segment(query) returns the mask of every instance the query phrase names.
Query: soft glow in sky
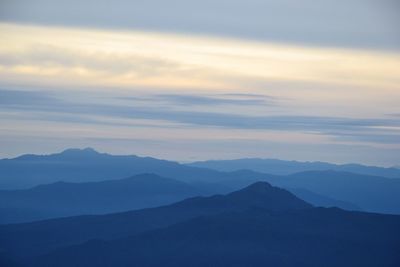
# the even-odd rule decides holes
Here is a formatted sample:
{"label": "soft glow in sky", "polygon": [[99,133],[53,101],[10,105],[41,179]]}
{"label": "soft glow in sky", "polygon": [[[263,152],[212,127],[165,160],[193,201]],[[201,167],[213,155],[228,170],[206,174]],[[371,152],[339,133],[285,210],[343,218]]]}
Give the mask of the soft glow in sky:
{"label": "soft glow in sky", "polygon": [[389,166],[399,164],[400,146],[400,55],[395,49],[374,49],[366,47],[328,45],[318,46],[300,42],[247,39],[239,35],[234,36],[198,34],[151,29],[117,29],[82,26],[29,25],[3,21],[0,25],[0,134],[1,156],[14,156],[25,152],[46,153],[70,147],[92,146],[100,150],[115,153],[147,155],[185,161],[214,158],[263,157],[304,160],[321,160],[335,162],[357,162]]}
{"label": "soft glow in sky", "polygon": [[126,87],[139,86],[147,86],[181,88],[189,87],[203,89],[248,90],[247,80],[256,83],[272,81],[326,83],[341,86],[346,85],[363,86],[367,90],[374,88],[387,91],[395,90],[400,82],[400,55],[388,52],[384,53],[346,49],[312,48],[279,44],[261,43],[231,39],[223,39],[143,32],[119,32],[84,29],[80,30],[55,27],[38,27],[1,24],[0,28],[2,43],[0,43],[2,80],[19,81],[26,77],[30,84],[34,82],[41,86],[43,80],[57,86],[60,78],[73,85],[101,85]]}

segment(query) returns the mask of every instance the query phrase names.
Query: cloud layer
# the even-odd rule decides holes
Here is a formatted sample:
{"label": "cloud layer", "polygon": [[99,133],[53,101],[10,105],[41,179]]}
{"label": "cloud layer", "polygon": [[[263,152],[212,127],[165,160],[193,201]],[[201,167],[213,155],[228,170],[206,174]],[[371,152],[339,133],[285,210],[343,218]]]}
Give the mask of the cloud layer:
{"label": "cloud layer", "polygon": [[332,0],[293,0],[237,0],[233,1],[221,0],[171,0],[167,1],[151,0],[142,1],[116,0],[111,2],[106,0],[71,0],[67,1],[57,0],[37,0],[33,1],[17,0],[2,0],[0,11],[0,20],[10,22],[65,26],[134,30],[140,29],[144,30],[225,36],[247,39],[314,45],[349,47],[359,47],[381,49],[399,49],[400,37],[398,12],[400,7],[397,0],[348,0],[342,3]]}
{"label": "cloud layer", "polygon": [[[204,107],[211,105],[248,105],[249,99],[238,99],[224,98],[220,95],[213,97],[209,96],[179,95],[148,95],[144,97],[130,97],[127,102],[119,102],[112,99],[105,99],[107,104],[90,101],[81,100],[77,102],[63,100],[45,92],[39,92],[8,90],[0,90],[0,103],[3,111],[23,111],[30,114],[29,119],[40,120],[72,121],[94,124],[109,124],[117,126],[144,126],[136,122],[140,120],[146,120],[155,123],[145,125],[161,128],[166,127],[166,124],[159,124],[160,120],[178,128],[194,126],[200,128],[215,127],[231,129],[252,130],[283,131],[325,135],[339,141],[365,142],[379,144],[389,144],[399,147],[400,119],[391,117],[385,118],[368,118],[362,119],[337,117],[286,115],[243,115],[224,112],[196,111],[191,109],[194,104]],[[261,99],[251,103],[257,105],[265,105]],[[174,109],[177,103],[186,108],[179,110]],[[156,105],[164,102],[164,106]],[[139,105],[144,101],[146,105]],[[104,118],[108,118],[105,122]]]}
{"label": "cloud layer", "polygon": [[400,85],[400,55],[393,51],[361,50],[260,42],[202,36],[191,36],[169,33],[138,31],[119,31],[19,25],[1,23],[0,28],[0,97],[0,145],[5,148],[4,157],[28,150],[45,152],[72,146],[92,146],[112,152],[124,151],[183,160],[225,157],[277,157],[304,160],[353,161],[378,164],[399,164],[396,155],[400,150],[400,118],[394,114],[399,114]]}

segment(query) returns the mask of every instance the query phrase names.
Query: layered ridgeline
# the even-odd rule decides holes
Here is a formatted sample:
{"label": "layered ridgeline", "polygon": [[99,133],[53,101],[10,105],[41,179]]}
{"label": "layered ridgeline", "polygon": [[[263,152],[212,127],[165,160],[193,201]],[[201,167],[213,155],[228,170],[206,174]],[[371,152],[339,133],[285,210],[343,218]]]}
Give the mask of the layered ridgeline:
{"label": "layered ridgeline", "polygon": [[68,149],[60,153],[47,155],[39,155],[27,154],[16,158],[0,160],[0,189],[18,189],[29,188],[33,186],[61,181],[70,182],[80,182],[99,181],[111,179],[119,179],[145,173],[153,173],[165,177],[188,181],[211,181],[215,182],[228,177],[226,171],[231,175],[240,170],[251,170],[255,173],[261,173],[281,175],[285,175],[309,171],[333,171],[391,178],[400,178],[400,169],[394,168],[385,168],[359,165],[355,164],[338,165],[320,162],[304,162],[256,159],[248,159],[198,162],[189,164],[180,164],[176,162],[147,157],[111,155],[106,153],[100,153],[91,148],[84,149]]}
{"label": "layered ridgeline", "polygon": [[24,190],[6,190],[0,191],[0,223],[9,223],[24,222],[52,218],[88,214],[101,214],[125,211],[160,206],[168,204],[182,200],[186,198],[206,194],[206,192],[199,190],[195,187],[185,183],[173,179],[161,177],[153,174],[141,174],[129,178],[96,182],[73,183],[61,182],[37,186],[33,188]]}
{"label": "layered ridgeline", "polygon": [[400,217],[346,212],[335,208],[316,208],[311,210],[296,211],[284,213],[271,213],[261,209],[256,209],[239,212],[234,212],[202,217],[166,228],[143,233],[135,236],[110,241],[92,240],[80,245],[63,248],[33,260],[32,266],[66,266],[99,266],[163,266],[177,267],[182,266],[223,266],[304,266],[350,267],[357,266],[374,266],[397,267],[400,263],[399,248],[400,244],[399,231]]}
{"label": "layered ridgeline", "polygon": [[68,149],[60,153],[48,155],[25,155],[11,159],[4,159],[0,160],[0,189],[25,189],[34,186],[62,181],[67,182],[83,182],[100,181],[112,179],[120,179],[143,173],[153,173],[163,177],[189,180],[196,179],[201,179],[201,177],[213,177],[220,172],[205,169],[185,166],[175,162],[146,157],[112,155],[104,153],[100,153],[90,148],[85,149]]}
{"label": "layered ridgeline", "polygon": [[244,169],[279,175],[287,175],[300,172],[313,171],[325,171],[330,170],[342,172],[349,172],[359,174],[385,177],[390,178],[400,178],[400,168],[395,167],[387,168],[372,166],[367,166],[359,164],[335,164],[323,162],[309,162],[289,161],[274,159],[246,158],[245,159],[223,160],[213,160],[188,163],[187,166],[206,168],[224,171],[234,171]]}
{"label": "layered ridgeline", "polygon": [[31,223],[0,226],[0,245],[4,261],[12,262],[21,266],[216,266],[295,266],[397,266],[400,262],[399,252],[400,242],[400,216],[345,211],[335,208],[315,208],[287,191],[272,186],[264,182],[258,182],[239,191],[224,195],[191,198],[168,206],[109,215],[72,217]]}
{"label": "layered ridgeline", "polygon": [[157,228],[164,227],[196,217],[234,211],[241,211],[256,207],[272,211],[282,211],[311,208],[312,206],[285,190],[273,187],[266,183],[260,182],[238,191],[225,195],[216,195],[208,197],[196,197],[187,199],[177,203],[162,207],[105,215],[80,216],[48,220],[29,223],[0,226],[0,249],[15,259],[31,258],[51,251],[56,248],[79,243],[92,239],[102,239],[107,240],[126,237]]}
{"label": "layered ridgeline", "polygon": [[[24,222],[77,215],[102,214],[134,210],[165,205],[182,200],[189,197],[209,195],[226,192],[227,188],[222,185],[209,184],[205,183],[199,184],[192,184],[152,174],[141,174],[129,178],[96,182],[75,183],[59,182],[23,190],[0,190],[0,224]],[[291,190],[296,196],[317,206],[330,207],[340,207],[351,210],[360,209],[349,203],[328,198],[303,189]]]}
{"label": "layered ridgeline", "polygon": [[[41,156],[35,155],[26,155],[13,159],[0,160],[0,222],[8,222],[25,221],[36,219],[87,213],[97,213],[121,211],[133,208],[140,208],[171,203],[168,199],[159,198],[160,202],[147,199],[141,200],[144,205],[135,207],[133,203],[138,201],[135,191],[131,192],[132,199],[126,199],[130,204],[123,203],[122,198],[115,197],[115,205],[111,202],[102,210],[96,207],[96,199],[104,197],[89,193],[85,196],[85,192],[92,192],[92,187],[96,188],[105,184],[100,181],[109,180],[116,181],[115,188],[121,188],[123,178],[146,173],[151,173],[181,182],[192,188],[192,196],[202,194],[225,193],[233,191],[257,181],[266,181],[274,185],[286,188],[301,198],[317,206],[335,206],[351,210],[362,210],[383,213],[400,214],[400,179],[382,177],[335,171],[310,171],[284,176],[274,175],[247,170],[227,172],[188,166],[174,162],[156,159],[133,156],[116,156],[97,152],[92,149],[70,149],[58,154]],[[77,199],[86,199],[87,205],[83,204],[82,209],[75,207],[62,209],[63,195],[75,195],[71,191],[83,193]],[[54,205],[60,204],[60,209],[63,213],[56,213],[36,201],[51,202],[46,196],[59,195],[60,199],[55,198]],[[105,193],[100,194],[126,194],[117,190],[108,190],[115,186],[108,183]],[[189,195],[181,194],[178,188],[177,193],[171,200],[180,200]],[[47,183],[48,185],[29,189],[29,187]],[[26,188],[20,191],[11,190],[20,188]],[[94,193],[102,191],[93,188]],[[27,205],[28,200],[32,202],[31,206]],[[38,192],[44,196],[39,197]],[[153,198],[158,198],[156,193]],[[98,186],[95,182],[101,182]]]}

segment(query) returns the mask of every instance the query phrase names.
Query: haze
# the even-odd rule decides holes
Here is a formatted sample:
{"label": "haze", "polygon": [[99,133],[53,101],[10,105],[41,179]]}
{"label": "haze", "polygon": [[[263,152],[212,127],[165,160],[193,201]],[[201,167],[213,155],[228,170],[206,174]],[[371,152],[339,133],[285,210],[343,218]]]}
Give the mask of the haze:
{"label": "haze", "polygon": [[399,164],[400,144],[400,55],[399,6],[396,1],[348,1],[339,4],[335,1],[280,1],[279,5],[273,1],[167,1],[113,1],[111,6],[107,1],[17,1],[0,2],[0,157],[13,157],[27,152],[43,154],[59,151],[69,147],[93,147],[101,151],[118,154],[137,154],[182,161],[252,157],[326,161],[338,163],[357,162],[367,164],[390,166]]}

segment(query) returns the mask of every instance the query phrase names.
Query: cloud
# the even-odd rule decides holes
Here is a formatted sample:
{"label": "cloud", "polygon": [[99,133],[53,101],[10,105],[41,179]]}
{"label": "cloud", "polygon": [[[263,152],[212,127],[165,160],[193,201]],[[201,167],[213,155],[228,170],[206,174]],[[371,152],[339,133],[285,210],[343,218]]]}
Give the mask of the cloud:
{"label": "cloud", "polygon": [[[34,112],[38,112],[37,119],[64,120],[73,121],[86,123],[123,125],[128,126],[137,124],[137,120],[147,120],[155,122],[153,126],[157,125],[161,121],[175,123],[181,127],[195,126],[200,127],[216,127],[228,129],[262,130],[275,131],[299,132],[332,136],[337,140],[347,141],[346,140],[387,144],[399,144],[398,134],[400,127],[400,118],[350,118],[321,116],[279,115],[241,115],[232,113],[199,111],[192,111],[189,104],[187,110],[175,110],[176,94],[169,97],[162,95],[160,99],[171,100],[170,104],[163,107],[157,107],[149,103],[145,106],[129,105],[117,103],[105,104],[91,101],[83,102],[77,102],[62,100],[43,92],[35,92],[0,90],[1,102],[1,111],[14,110],[26,112],[31,118],[35,117]],[[209,105],[209,101],[219,101],[211,97],[204,99],[193,95],[195,102],[205,105]],[[391,135],[388,128],[393,128]],[[25,101],[31,97],[33,101]],[[231,100],[226,103],[223,104],[232,104]],[[160,124],[160,128],[168,126]],[[155,102],[159,100],[156,95]],[[108,121],[103,118],[110,118]],[[189,98],[189,102],[194,100]],[[91,118],[87,116],[95,116]]]}
{"label": "cloud", "polygon": [[30,108],[30,107],[34,109],[42,105],[47,105],[50,103],[56,105],[63,102],[56,98],[51,96],[51,94],[43,92],[33,91],[26,91],[14,90],[0,89],[0,109],[6,107],[11,107]]}
{"label": "cloud", "polygon": [[233,2],[225,0],[204,0],[200,2],[192,0],[180,0],[160,1],[156,0],[138,1],[117,0],[111,3],[107,0],[87,1],[72,0],[68,1],[54,0],[38,0],[34,1],[14,0],[2,0],[0,11],[0,20],[20,23],[85,27],[120,29],[142,29],[156,31],[204,34],[242,38],[327,46],[364,47],[380,49],[399,49],[399,43],[400,33],[398,28],[399,18],[397,12],[400,6],[396,0],[349,0],[344,4],[339,4],[335,1],[329,0],[321,0],[317,2],[312,0],[300,0],[296,1],[286,0],[237,0]]}
{"label": "cloud", "polygon": [[198,105],[202,106],[225,105],[242,105],[246,106],[248,105],[252,106],[259,105],[272,105],[276,104],[275,98],[269,96],[263,95],[255,95],[247,94],[249,95],[241,94],[219,94],[215,96],[194,95],[182,94],[161,94],[155,95],[152,99],[153,101],[157,100],[164,101],[170,104],[173,104],[187,106]]}
{"label": "cloud", "polygon": [[359,133],[343,133],[345,132],[337,133],[329,133],[334,136],[335,136],[335,139],[341,141],[354,141],[375,143],[390,144],[400,144],[400,128],[398,125],[398,132],[394,131],[391,133],[386,132],[382,131],[381,133],[373,133],[365,132],[361,134]]}
{"label": "cloud", "polygon": [[[218,152],[215,144],[226,139],[243,144],[232,149],[248,151],[260,151],[258,143],[276,143],[290,147],[296,144],[320,146],[319,152],[321,157],[329,151],[323,149],[324,145],[344,145],[349,149],[355,146],[368,146],[370,151],[379,152],[382,158],[386,157],[382,149],[399,149],[399,117],[385,114],[399,114],[400,56],[397,52],[328,48],[271,43],[261,43],[234,39],[181,35],[169,33],[141,31],[120,31],[20,25],[0,23],[0,88],[16,88],[12,90],[0,90],[0,128],[2,137],[11,137],[16,147],[18,138],[25,144],[38,137],[57,136],[72,140],[87,138],[111,138],[127,140],[154,140],[154,148],[164,139],[171,147],[172,141],[177,146],[183,142],[206,142],[211,156]],[[245,139],[252,147],[245,148]],[[25,91],[17,88],[31,88]],[[360,154],[360,158],[368,157]]]}
{"label": "cloud", "polygon": [[35,44],[24,49],[16,53],[10,53],[7,51],[0,51],[0,65],[8,68],[12,68],[20,66],[26,66],[34,68],[43,69],[47,68],[52,69],[83,69],[89,72],[96,72],[101,74],[105,73],[109,75],[114,75],[133,74],[137,76],[148,76],[149,74],[156,75],[160,73],[167,73],[172,70],[180,68],[179,64],[173,61],[149,56],[147,57],[136,54],[123,55],[112,53],[91,53],[87,51],[82,51],[78,49],[65,48],[54,45]]}
{"label": "cloud", "polygon": [[239,40],[134,31],[130,32],[120,32],[80,29],[27,26],[0,23],[0,33],[2,37],[0,48],[0,82],[16,83],[20,85],[59,86],[61,78],[63,85],[76,87],[88,85],[122,87],[127,88],[141,86],[164,88],[196,88],[200,90],[211,90],[216,89],[230,93],[250,92],[254,85],[277,81],[291,83],[329,84],[338,87],[348,86],[390,90],[396,89],[400,81],[400,56],[395,53],[383,53],[345,49],[320,48],[269,43],[246,42]]}

